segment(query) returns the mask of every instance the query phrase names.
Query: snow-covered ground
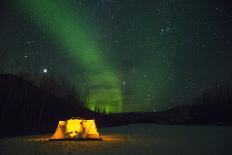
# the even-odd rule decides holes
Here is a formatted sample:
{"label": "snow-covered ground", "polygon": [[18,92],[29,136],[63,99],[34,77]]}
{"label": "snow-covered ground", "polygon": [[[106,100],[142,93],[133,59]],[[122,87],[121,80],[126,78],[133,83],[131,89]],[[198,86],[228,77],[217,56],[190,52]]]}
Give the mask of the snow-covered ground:
{"label": "snow-covered ground", "polygon": [[71,155],[75,154],[80,155],[125,155],[123,154],[132,155],[139,155],[143,154],[150,155],[232,155],[232,127],[208,126],[171,126],[147,124],[133,124],[135,125],[130,125],[118,127],[101,129],[100,132],[103,137],[104,141],[47,141],[48,135],[41,135],[21,137],[0,139],[0,155],[19,155],[21,154],[26,155]]}

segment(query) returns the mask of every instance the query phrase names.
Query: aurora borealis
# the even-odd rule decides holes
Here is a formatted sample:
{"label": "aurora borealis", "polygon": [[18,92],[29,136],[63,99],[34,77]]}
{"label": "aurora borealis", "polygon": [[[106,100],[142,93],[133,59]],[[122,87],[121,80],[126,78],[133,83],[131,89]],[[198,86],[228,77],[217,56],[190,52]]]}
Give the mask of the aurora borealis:
{"label": "aurora borealis", "polygon": [[9,64],[23,70],[29,70],[37,74],[52,73],[58,76],[64,76],[73,82],[80,90],[84,89],[89,92],[88,106],[93,110],[97,105],[104,107],[107,112],[136,111],[154,111],[171,107],[180,104],[189,103],[195,97],[214,84],[221,81],[230,80],[232,75],[232,29],[232,11],[227,1],[213,2],[209,0],[204,1],[164,0],[151,1],[133,0],[124,0],[120,1],[112,0],[32,0],[9,1],[5,0],[1,5],[1,30],[0,39],[1,50],[7,53],[11,59]]}
{"label": "aurora borealis", "polygon": [[[70,49],[70,53],[72,60],[82,67],[88,74],[86,74],[85,79],[87,82],[90,90],[88,104],[89,108],[94,109],[96,105],[103,106],[107,112],[114,111],[119,112],[121,111],[122,97],[121,89],[119,85],[119,79],[110,64],[108,64],[104,57],[98,53],[102,52],[101,51],[101,47],[99,47],[98,43],[94,36],[88,33],[88,27],[82,24],[81,23],[79,18],[78,13],[70,11],[70,7],[64,5],[65,2],[56,2],[56,3],[44,0],[45,1],[28,1],[23,3],[22,6],[26,8],[29,12],[36,11],[36,18],[35,22],[41,27],[46,27],[48,32],[56,41],[60,42],[62,46]],[[105,90],[106,87],[110,89]],[[102,87],[97,87],[100,85]],[[75,18],[72,16],[75,15]],[[60,8],[59,10],[56,8]],[[44,17],[44,13],[46,14]]]}

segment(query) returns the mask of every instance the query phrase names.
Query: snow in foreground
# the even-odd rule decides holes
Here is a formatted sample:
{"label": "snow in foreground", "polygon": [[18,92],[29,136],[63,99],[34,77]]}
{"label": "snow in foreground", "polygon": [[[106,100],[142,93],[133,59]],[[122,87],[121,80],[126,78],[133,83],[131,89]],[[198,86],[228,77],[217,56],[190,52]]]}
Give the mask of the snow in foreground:
{"label": "snow in foreground", "polygon": [[232,155],[232,127],[206,126],[170,126],[146,124],[136,124],[132,125],[103,129],[99,130],[103,137],[104,141],[49,141],[45,140],[51,135],[42,135],[0,139],[0,155],[11,155],[15,154],[30,155],[34,154],[37,155],[71,155],[75,154],[82,155],[122,155],[126,154],[133,155],[149,154],[156,155],[228,155]]}

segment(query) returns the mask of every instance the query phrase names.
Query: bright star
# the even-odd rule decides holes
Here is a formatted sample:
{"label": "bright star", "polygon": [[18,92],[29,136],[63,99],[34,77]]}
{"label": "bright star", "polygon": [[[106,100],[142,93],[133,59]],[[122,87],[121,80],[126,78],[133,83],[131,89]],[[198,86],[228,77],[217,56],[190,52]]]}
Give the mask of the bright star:
{"label": "bright star", "polygon": [[43,72],[46,74],[48,70],[47,69],[43,69]]}

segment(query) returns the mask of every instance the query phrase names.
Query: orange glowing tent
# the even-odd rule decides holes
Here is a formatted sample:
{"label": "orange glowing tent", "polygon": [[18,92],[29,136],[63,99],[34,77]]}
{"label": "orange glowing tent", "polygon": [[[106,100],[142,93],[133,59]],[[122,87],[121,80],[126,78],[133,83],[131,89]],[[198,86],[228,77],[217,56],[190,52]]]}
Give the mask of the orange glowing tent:
{"label": "orange glowing tent", "polygon": [[101,140],[101,137],[97,130],[96,123],[95,125],[95,120],[87,120],[79,118],[73,118],[65,121],[59,121],[56,131],[50,139],[51,140]]}

